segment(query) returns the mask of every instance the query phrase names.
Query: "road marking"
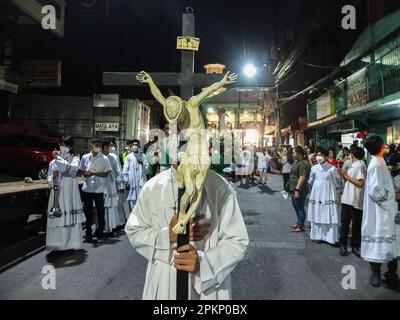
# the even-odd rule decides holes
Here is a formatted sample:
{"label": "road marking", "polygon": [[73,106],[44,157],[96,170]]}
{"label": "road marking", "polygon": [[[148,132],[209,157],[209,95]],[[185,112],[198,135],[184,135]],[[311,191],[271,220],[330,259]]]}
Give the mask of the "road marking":
{"label": "road marking", "polygon": [[257,240],[251,240],[249,244],[249,247],[260,248],[264,248],[285,249],[294,249],[298,250],[305,249],[305,243],[303,242],[276,242]]}

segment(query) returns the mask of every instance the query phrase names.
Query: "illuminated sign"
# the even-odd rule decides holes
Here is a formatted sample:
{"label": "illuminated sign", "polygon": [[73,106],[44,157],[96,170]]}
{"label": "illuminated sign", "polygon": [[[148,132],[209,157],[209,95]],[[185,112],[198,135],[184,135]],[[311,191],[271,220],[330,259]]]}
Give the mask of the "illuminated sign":
{"label": "illuminated sign", "polygon": [[100,123],[95,123],[95,131],[102,132],[118,132],[119,130],[119,123],[114,123],[98,122]]}

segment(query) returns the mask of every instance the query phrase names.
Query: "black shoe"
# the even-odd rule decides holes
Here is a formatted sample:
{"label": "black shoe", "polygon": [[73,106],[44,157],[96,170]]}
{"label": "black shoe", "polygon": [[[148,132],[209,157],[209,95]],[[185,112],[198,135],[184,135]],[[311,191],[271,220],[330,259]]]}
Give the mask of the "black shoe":
{"label": "black shoe", "polygon": [[344,257],[348,255],[347,246],[341,245],[339,250],[339,254]]}
{"label": "black shoe", "polygon": [[373,273],[371,276],[369,281],[372,286],[375,287],[380,287],[381,283],[381,281],[380,274],[378,273]]}
{"label": "black shoe", "polygon": [[393,289],[399,290],[400,288],[400,280],[397,274],[398,273],[388,271],[384,274],[385,280],[385,284],[386,282],[387,286]]}
{"label": "black shoe", "polygon": [[85,241],[83,241],[87,243],[91,243],[93,242],[93,238],[92,235],[87,233],[85,237]]}
{"label": "black shoe", "polygon": [[54,262],[59,258],[60,258],[61,255],[59,251],[53,251],[49,253],[46,256],[46,261],[50,263]]}
{"label": "black shoe", "polygon": [[359,258],[361,258],[361,252],[360,248],[352,248],[352,253]]}

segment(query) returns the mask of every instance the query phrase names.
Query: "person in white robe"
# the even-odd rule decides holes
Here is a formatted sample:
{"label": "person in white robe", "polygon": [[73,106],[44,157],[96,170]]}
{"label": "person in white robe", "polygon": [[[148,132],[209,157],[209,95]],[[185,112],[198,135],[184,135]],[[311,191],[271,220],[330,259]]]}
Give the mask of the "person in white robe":
{"label": "person in white robe", "polygon": [[119,217],[117,208],[118,206],[118,197],[116,179],[120,175],[120,171],[118,171],[118,165],[113,156],[111,156],[109,151],[111,144],[111,140],[104,140],[102,144],[102,152],[108,159],[112,168],[110,173],[106,179],[105,186],[104,200],[105,214],[105,224],[104,231],[114,237],[116,236],[116,229],[119,224]]}
{"label": "person in white robe", "polygon": [[370,262],[372,273],[370,280],[370,284],[375,287],[381,286],[381,264],[388,263],[388,270],[384,275],[387,284],[391,287],[398,289],[400,288],[400,282],[397,273],[397,258],[400,254],[399,249],[397,246],[395,221],[397,213],[397,206],[392,178],[383,157],[385,148],[383,140],[378,136],[373,136],[365,141],[365,147],[370,153],[372,158],[368,167],[363,207],[364,211],[362,225],[362,234],[361,255],[364,260]]}
{"label": "person in white robe", "polygon": [[[48,173],[48,184],[51,189],[48,205],[48,211],[46,239],[46,245],[48,250],[54,250],[48,257],[58,254],[57,251],[65,252],[73,250],[79,250],[83,248],[83,238],[82,225],[85,221],[77,176],[80,160],[78,156],[74,156],[71,152],[73,141],[68,135],[60,139],[60,152],[56,151],[53,152],[54,160],[50,162]],[[59,209],[59,216],[53,212],[55,208]]]}
{"label": "person in white robe", "polygon": [[236,174],[237,176],[241,176],[241,185],[246,185],[248,181],[248,178],[251,174],[254,168],[254,163],[252,163],[252,154],[248,147],[244,146],[243,146],[241,151],[239,155],[238,161],[236,167]]}
{"label": "person in white robe", "polygon": [[127,198],[129,204],[130,210],[133,210],[139,195],[143,187],[146,182],[146,178],[147,162],[145,155],[141,152],[139,150],[140,143],[139,140],[134,140],[133,147],[133,152],[129,154],[124,165],[123,169],[123,173],[124,181],[130,188]]}
{"label": "person in white robe", "polygon": [[[190,272],[189,291],[189,300],[228,300],[232,298],[231,287],[231,273],[239,262],[243,260],[249,241],[248,235],[236,197],[234,189],[224,178],[209,170],[204,186],[202,201],[196,213],[197,219],[204,218],[192,228],[196,228],[208,224],[210,230],[197,240],[195,235],[188,248],[198,267]],[[176,300],[176,271],[178,267],[180,256],[176,254],[171,233],[174,222],[178,198],[178,188],[175,182],[176,168],[171,168],[155,177],[146,184],[126,225],[125,231],[134,248],[144,257],[148,260],[148,264],[143,295],[144,300]]]}
{"label": "person in white robe", "polygon": [[260,176],[259,184],[264,185],[266,185],[267,181],[267,169],[269,161],[272,159],[267,152],[267,150],[264,146],[264,148],[256,153],[257,157],[257,171],[259,172]]}
{"label": "person in white robe", "polygon": [[311,222],[311,228],[310,239],[317,242],[326,242],[335,245],[338,241],[338,194],[341,184],[341,179],[335,167],[327,162],[328,152],[325,148],[320,148],[316,158],[318,163],[318,164],[312,167],[309,180],[309,184],[312,188],[310,195],[308,209],[308,221]]}
{"label": "person in white robe", "polygon": [[109,152],[109,157],[112,157],[114,159],[112,163],[110,162],[113,168],[114,174],[116,174],[115,180],[118,196],[118,204],[117,208],[118,214],[117,220],[116,222],[118,230],[123,228],[125,225],[130,213],[129,209],[129,205],[127,201],[127,194],[123,176],[121,163],[118,155],[117,154],[117,145],[115,137],[112,137]]}

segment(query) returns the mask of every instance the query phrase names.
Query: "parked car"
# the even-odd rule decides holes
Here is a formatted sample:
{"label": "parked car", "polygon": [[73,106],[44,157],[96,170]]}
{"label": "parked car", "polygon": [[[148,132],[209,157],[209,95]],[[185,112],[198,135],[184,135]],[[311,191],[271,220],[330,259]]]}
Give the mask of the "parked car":
{"label": "parked car", "polygon": [[0,139],[0,146],[2,151],[2,155],[0,158],[0,171],[6,173],[11,173],[18,175],[28,175],[34,179],[47,179],[48,166],[52,159],[52,151],[58,147],[58,141],[57,139],[45,136],[21,135],[15,134],[17,135],[1,136]]}

